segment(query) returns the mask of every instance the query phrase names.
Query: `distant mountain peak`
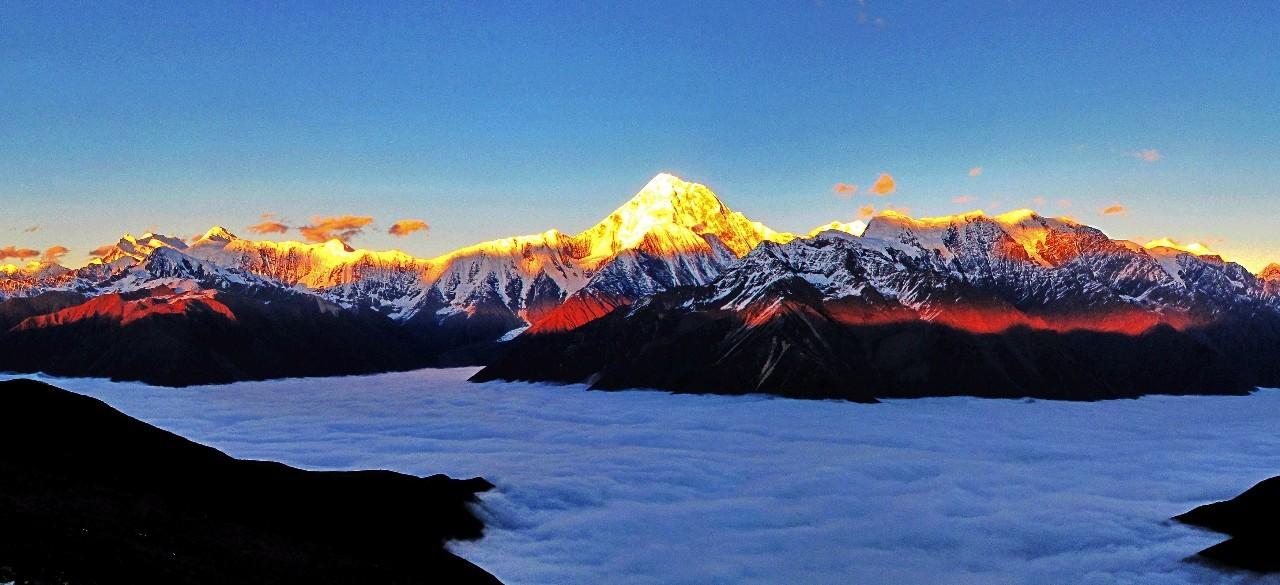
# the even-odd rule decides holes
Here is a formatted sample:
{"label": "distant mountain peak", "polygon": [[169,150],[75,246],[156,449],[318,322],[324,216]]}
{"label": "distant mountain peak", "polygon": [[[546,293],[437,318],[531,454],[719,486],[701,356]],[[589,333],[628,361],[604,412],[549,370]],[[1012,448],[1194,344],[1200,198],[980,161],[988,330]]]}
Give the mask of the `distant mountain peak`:
{"label": "distant mountain peak", "polygon": [[1271,263],[1263,269],[1259,275],[1260,279],[1270,282],[1275,281],[1280,281],[1280,263]]}
{"label": "distant mountain peak", "polygon": [[761,223],[752,221],[724,205],[715,193],[703,184],[688,182],[665,171],[655,176],[634,196],[599,223],[575,237],[589,250],[585,259],[588,263],[604,261],[627,249],[644,249],[649,252],[666,255],[708,246],[704,236],[713,236],[738,257],[743,256],[763,240],[787,241],[795,237],[776,232]]}
{"label": "distant mountain peak", "polygon": [[239,238],[221,226],[214,226],[207,231],[204,235],[200,237],[197,241],[212,241],[229,242]]}
{"label": "distant mountain peak", "polygon": [[862,236],[867,227],[867,223],[861,220],[855,220],[851,222],[844,222],[834,221],[815,228],[806,233],[808,237],[813,237],[827,231],[834,231],[841,232],[857,236]]}
{"label": "distant mountain peak", "polygon": [[1212,256],[1217,254],[1201,243],[1193,242],[1180,242],[1166,237],[1144,243],[1143,247],[1149,250],[1165,249],[1193,254],[1197,256]]}

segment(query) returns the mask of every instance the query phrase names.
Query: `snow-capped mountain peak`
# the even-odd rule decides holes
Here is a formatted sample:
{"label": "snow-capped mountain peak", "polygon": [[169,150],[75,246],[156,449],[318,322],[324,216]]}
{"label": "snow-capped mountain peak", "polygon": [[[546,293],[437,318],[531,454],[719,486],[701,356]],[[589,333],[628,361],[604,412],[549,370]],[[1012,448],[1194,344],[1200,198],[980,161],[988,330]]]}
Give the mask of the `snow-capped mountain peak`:
{"label": "snow-capped mountain peak", "polygon": [[599,266],[623,250],[642,249],[651,254],[664,255],[707,249],[705,236],[714,236],[737,257],[744,255],[762,241],[787,241],[795,236],[779,233],[730,209],[705,185],[685,181],[669,173],[660,173],[653,178],[632,198],[599,223],[573,238],[588,251],[580,260],[586,266]]}
{"label": "snow-capped mountain peak", "polygon": [[204,235],[197,239],[195,243],[215,241],[224,243],[240,239],[222,226],[214,226],[207,231]]}
{"label": "snow-capped mountain peak", "polygon": [[851,222],[844,222],[834,221],[815,228],[811,230],[807,233],[807,237],[814,237],[826,231],[835,231],[850,234],[859,237],[863,235],[867,227],[867,223],[861,220],[855,220]]}
{"label": "snow-capped mountain peak", "polygon": [[180,238],[172,237],[148,232],[136,237],[128,233],[121,237],[108,252],[91,263],[112,264],[118,261],[128,259],[134,262],[140,262],[157,249],[166,247],[182,250],[187,248],[187,244]]}

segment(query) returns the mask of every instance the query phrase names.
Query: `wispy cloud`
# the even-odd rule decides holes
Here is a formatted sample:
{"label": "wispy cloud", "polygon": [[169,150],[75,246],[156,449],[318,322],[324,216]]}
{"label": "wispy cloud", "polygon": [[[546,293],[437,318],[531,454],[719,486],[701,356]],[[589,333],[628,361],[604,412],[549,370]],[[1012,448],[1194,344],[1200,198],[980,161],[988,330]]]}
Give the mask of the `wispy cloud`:
{"label": "wispy cloud", "polygon": [[858,210],[858,218],[865,219],[873,217],[875,214],[876,208],[872,205],[863,205]]}
{"label": "wispy cloud", "polygon": [[971,177],[976,177],[982,174],[984,170],[982,166],[976,166],[969,169],[968,174]]}
{"label": "wispy cloud", "polygon": [[859,189],[859,185],[841,182],[837,182],[832,188],[833,193],[840,198],[847,199],[852,197]]}
{"label": "wispy cloud", "polygon": [[856,16],[856,22],[860,25],[864,25],[871,24],[877,27],[883,27],[887,25],[887,21],[883,17],[873,15],[868,13],[865,0],[857,0],[858,10]]}
{"label": "wispy cloud", "polygon": [[39,231],[43,228],[39,225],[35,225],[24,229],[22,233],[34,233]]}
{"label": "wispy cloud", "polygon": [[252,232],[258,234],[282,234],[288,232],[289,226],[278,221],[270,220],[266,220],[257,224],[251,225],[248,229]]}
{"label": "wispy cloud", "polygon": [[43,262],[60,262],[64,256],[68,254],[70,250],[66,247],[60,245],[56,245],[46,249],[41,258]]}
{"label": "wispy cloud", "polygon": [[90,256],[100,258],[105,256],[111,252],[116,246],[109,244],[107,245],[100,246],[94,249],[89,252]]}
{"label": "wispy cloud", "polygon": [[369,216],[342,215],[329,217],[313,217],[311,224],[298,227],[304,239],[311,242],[322,243],[334,239],[345,241],[362,234],[364,230],[374,219]]}
{"label": "wispy cloud", "polygon": [[887,173],[881,173],[869,190],[869,192],[875,195],[880,196],[888,195],[896,191],[896,183],[893,177]]}
{"label": "wispy cloud", "polygon": [[1125,215],[1129,212],[1125,206],[1119,204],[1115,204],[1104,208],[1101,212],[1103,216],[1121,216]]}
{"label": "wispy cloud", "polygon": [[952,198],[952,203],[960,205],[971,203],[975,200],[975,196],[965,194],[963,195],[958,195]]}
{"label": "wispy cloud", "polygon": [[0,248],[0,261],[9,258],[13,258],[21,261],[26,259],[35,257],[40,255],[40,251],[27,248],[17,248],[14,246],[10,245]]}
{"label": "wispy cloud", "polygon": [[389,228],[388,233],[393,236],[404,237],[419,231],[428,230],[430,226],[427,222],[417,219],[403,219],[396,222]]}
{"label": "wispy cloud", "polygon": [[1161,153],[1156,149],[1143,149],[1145,150],[1140,150],[1133,153],[1134,157],[1147,162],[1152,163],[1160,161],[1162,157]]}

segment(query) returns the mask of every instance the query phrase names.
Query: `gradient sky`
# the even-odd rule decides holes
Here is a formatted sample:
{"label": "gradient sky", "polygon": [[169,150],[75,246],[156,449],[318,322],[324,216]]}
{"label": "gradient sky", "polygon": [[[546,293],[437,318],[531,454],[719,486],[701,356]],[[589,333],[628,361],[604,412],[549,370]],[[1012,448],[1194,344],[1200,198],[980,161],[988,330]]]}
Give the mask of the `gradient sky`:
{"label": "gradient sky", "polygon": [[[298,225],[314,216],[369,215],[376,222],[352,244],[430,256],[483,239],[547,230],[579,231],[606,215],[661,170],[706,183],[731,206],[780,230],[802,231],[834,219],[851,220],[864,205],[905,207],[917,216],[1033,207],[1101,227],[1115,238],[1199,240],[1253,268],[1280,257],[1280,2],[837,1],[569,3],[340,3],[0,2],[0,247],[70,247],[69,265],[128,230],[191,236],[219,223],[242,235],[268,211]],[[385,230],[402,217],[425,219],[432,229],[396,239]],[[866,194],[880,172],[893,175],[898,189],[884,198]],[[861,186],[851,198],[832,193],[840,181]],[[1119,205],[1125,213],[1103,216],[1102,209]]]}

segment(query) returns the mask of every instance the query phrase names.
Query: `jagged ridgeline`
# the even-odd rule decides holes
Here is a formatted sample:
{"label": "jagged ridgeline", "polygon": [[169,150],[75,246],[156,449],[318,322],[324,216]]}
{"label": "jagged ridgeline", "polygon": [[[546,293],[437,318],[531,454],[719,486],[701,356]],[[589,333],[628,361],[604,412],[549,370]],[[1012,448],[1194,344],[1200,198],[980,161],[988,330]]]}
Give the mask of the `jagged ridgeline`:
{"label": "jagged ridgeline", "polygon": [[480,243],[432,259],[354,249],[338,240],[315,244],[247,240],[216,227],[191,243],[155,234],[123,237],[104,257],[76,270],[40,263],[0,270],[0,368],[186,384],[284,376],[340,374],[493,362],[479,377],[591,382],[601,388],[641,386],[690,391],[763,392],[870,400],[877,396],[960,393],[1092,397],[1150,392],[1237,392],[1274,378],[1280,267],[1257,275],[1202,250],[1112,240],[1096,228],[1022,211],[993,217],[980,213],[919,220],[888,212],[863,224],[834,222],[802,235],[777,232],[728,208],[709,188],[661,173],[607,218],[578,235],[548,232]]}

